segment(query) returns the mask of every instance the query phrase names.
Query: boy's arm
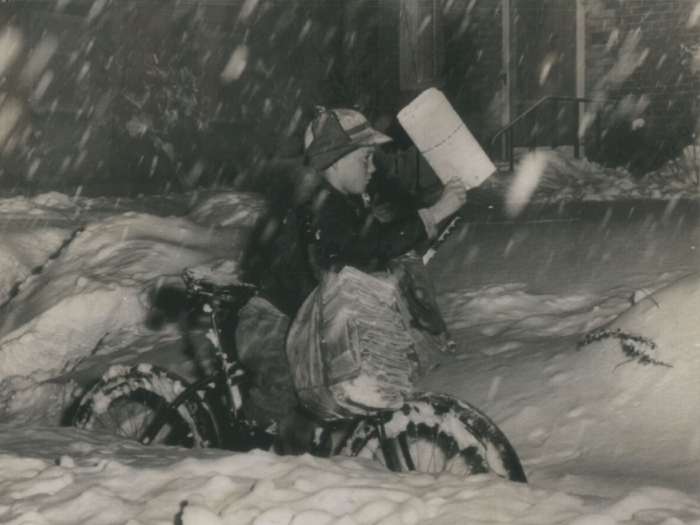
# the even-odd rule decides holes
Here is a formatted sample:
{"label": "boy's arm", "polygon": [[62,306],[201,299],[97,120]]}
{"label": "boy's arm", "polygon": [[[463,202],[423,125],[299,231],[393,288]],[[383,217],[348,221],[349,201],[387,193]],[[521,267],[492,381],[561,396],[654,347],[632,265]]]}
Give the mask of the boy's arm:
{"label": "boy's arm", "polygon": [[322,213],[316,226],[315,252],[319,266],[326,269],[336,264],[343,265],[348,264],[361,268],[374,260],[383,261],[405,254],[430,237],[426,222],[430,223],[430,218],[424,220],[420,214],[430,214],[426,209],[421,212],[414,212],[390,222],[380,222],[371,213],[367,214],[365,221],[359,232],[349,226],[348,220],[353,219],[336,213]]}

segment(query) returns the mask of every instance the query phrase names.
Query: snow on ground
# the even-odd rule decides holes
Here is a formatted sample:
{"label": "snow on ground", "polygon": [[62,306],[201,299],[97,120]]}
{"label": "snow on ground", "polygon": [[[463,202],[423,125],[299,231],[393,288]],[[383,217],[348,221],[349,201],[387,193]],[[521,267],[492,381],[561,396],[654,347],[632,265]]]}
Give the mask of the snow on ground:
{"label": "snow on ground", "polygon": [[[63,194],[49,193],[30,199],[20,197],[0,200],[0,216],[2,223],[0,230],[0,244],[3,248],[0,252],[0,273],[3,277],[0,281],[0,306],[7,302],[18,286],[35,271],[43,266],[61,247],[72,234],[76,206]],[[18,224],[24,227],[17,228]]]}
{"label": "snow on ground", "polygon": [[188,215],[189,219],[195,222],[217,227],[240,226],[255,227],[267,214],[267,208],[264,201],[260,198],[259,194],[241,192],[239,193],[224,193],[208,198],[193,208]]}
{"label": "snow on ground", "polygon": [[[522,458],[530,485],[514,484],[486,474],[469,478],[390,473],[370,462],[338,458],[280,457],[260,452],[245,454],[146,447],[105,435],[52,426],[80,392],[94,363],[127,362],[155,352],[175,352],[180,326],[170,318],[156,326],[150,323],[159,292],[181,288],[179,274],[186,265],[237,259],[253,226],[266,215],[263,203],[253,195],[224,193],[213,196],[193,194],[176,203],[70,198],[58,195],[0,201],[0,235],[21,235],[21,242],[0,244],[0,291],[17,289],[0,313],[0,523],[191,524],[412,524],[497,523],[607,525],[700,524],[700,427],[696,422],[699,401],[700,333],[696,320],[700,307],[697,206],[634,204],[627,208],[603,208],[601,215],[468,224],[455,234],[431,263],[440,302],[460,351],[453,361],[422,380],[420,387],[462,397],[485,411],[501,426]],[[608,337],[576,349],[587,333],[600,327],[646,337],[639,348],[659,363],[642,365],[624,354],[619,338]],[[544,174],[533,198],[542,201],[583,196],[588,189],[566,190],[571,180]],[[601,174],[599,191],[616,186]],[[633,180],[640,195],[650,194],[649,186]],[[75,367],[79,375],[56,376]],[[173,354],[170,363],[174,367],[183,359]],[[609,201],[620,193],[602,192]]]}
{"label": "snow on ground", "polygon": [[660,524],[671,525],[700,523],[700,503],[693,497],[671,489],[640,487],[615,498],[593,498],[529,485],[506,482],[487,474],[464,478],[446,474],[437,478],[423,474],[392,474],[370,461],[343,458],[281,457],[258,451],[242,455],[211,450],[197,451],[158,447],[148,448],[100,434],[65,428],[34,428],[4,427],[0,437],[0,521],[5,524],[156,524],[179,523],[183,525],[359,525],[364,524],[403,525],[424,524],[435,525],[512,523],[516,524],[635,525]]}
{"label": "snow on ground", "polygon": [[[504,192],[519,186],[529,189],[528,183],[535,177],[537,184],[533,199],[539,202],[557,202],[573,200],[584,201],[611,201],[625,199],[690,199],[697,200],[700,196],[700,146],[691,145],[687,147],[679,158],[668,161],[665,165],[641,178],[633,176],[625,167],[609,168],[585,159],[576,159],[559,150],[539,150],[533,153],[516,152],[517,161],[515,166],[516,184],[511,184],[510,179],[501,185]],[[542,164],[541,168],[536,170],[530,169],[533,164]],[[498,178],[494,178],[486,184],[498,184]],[[508,164],[502,164],[499,169],[508,170]],[[509,206],[516,206],[511,201]]]}
{"label": "snow on ground", "polygon": [[[494,417],[511,440],[522,458],[531,483],[581,493],[603,496],[618,495],[640,484],[659,484],[697,492],[700,488],[700,427],[697,421],[697,409],[700,397],[697,379],[700,369],[700,326],[696,321],[700,305],[700,273],[695,272],[645,297],[614,318],[606,328],[646,339],[640,342],[609,337],[576,348],[592,326],[584,326],[570,338],[567,330],[554,330],[529,339],[518,334],[528,331],[522,321],[511,332],[503,332],[492,348],[485,344],[486,355],[463,354],[457,362],[423,379],[420,387],[465,397]],[[657,362],[646,365],[624,352],[622,342],[631,344]],[[551,304],[549,326],[561,326],[562,310]],[[535,329],[543,324],[540,314],[548,299],[532,310]],[[594,308],[587,308],[594,327],[601,326]],[[514,304],[513,315],[527,320]]]}
{"label": "snow on ground", "polygon": [[232,258],[236,237],[217,234],[181,218],[163,218],[133,213],[128,213],[88,225],[65,250],[58,263],[52,265],[25,286],[11,302],[11,307],[0,324],[0,377],[17,374],[26,375],[38,369],[49,370],[61,369],[66,363],[86,356],[95,350],[105,335],[125,328],[142,324],[149,309],[149,301],[162,287],[175,283],[179,285],[181,271],[186,266]]}
{"label": "snow on ground", "polygon": [[[162,217],[134,212],[120,213],[104,219],[102,211],[93,222],[88,207],[82,202],[81,226],[75,226],[75,237],[52,265],[48,264],[36,275],[22,282],[19,293],[6,305],[0,323],[0,378],[16,375],[26,376],[38,370],[56,371],[95,352],[110,334],[121,333],[123,337],[118,343],[123,346],[129,344],[131,338],[144,336],[144,322],[158,293],[169,286],[183,288],[180,275],[184,267],[199,264],[214,264],[237,258],[241,253],[246,234],[231,220],[228,229],[215,231],[206,221],[206,212],[197,214],[198,223],[181,217]],[[4,245],[2,253],[9,253],[8,259],[15,259],[26,252],[44,254],[44,260],[38,258],[34,266],[41,266],[56,248],[45,241],[46,235],[32,227],[17,234],[24,239],[22,250],[13,250],[14,244]],[[15,271],[7,280],[3,277],[3,287],[14,286],[23,275]]]}

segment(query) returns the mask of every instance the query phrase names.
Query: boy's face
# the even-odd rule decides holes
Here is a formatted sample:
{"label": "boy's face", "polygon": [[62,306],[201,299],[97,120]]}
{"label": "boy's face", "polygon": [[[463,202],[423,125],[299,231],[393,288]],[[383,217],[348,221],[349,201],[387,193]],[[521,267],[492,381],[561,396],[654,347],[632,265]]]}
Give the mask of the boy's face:
{"label": "boy's face", "polygon": [[373,162],[374,151],[375,147],[361,147],[342,158],[336,162],[336,168],[339,175],[338,179],[338,189],[346,194],[357,195],[364,193],[373,173],[376,169]]}

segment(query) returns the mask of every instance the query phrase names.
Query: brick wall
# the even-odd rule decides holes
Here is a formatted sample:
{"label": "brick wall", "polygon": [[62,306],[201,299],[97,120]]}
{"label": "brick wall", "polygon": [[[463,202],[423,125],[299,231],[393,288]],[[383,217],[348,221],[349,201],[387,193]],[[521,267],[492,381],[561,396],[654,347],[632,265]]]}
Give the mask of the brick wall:
{"label": "brick wall", "polygon": [[[501,110],[499,93],[504,87],[502,80],[502,17],[500,0],[456,0],[442,4],[450,7],[440,7],[438,39],[444,41],[444,59],[439,45],[437,63],[444,63],[444,76],[437,83],[476,137],[484,144],[500,126]],[[360,107],[368,109],[370,118],[381,129],[385,129],[399,111],[417,95],[418,91],[402,90],[399,84],[399,62],[411,51],[407,48],[402,50],[400,30],[402,3],[398,0],[386,0],[378,3],[357,1],[349,3],[346,38],[347,80]],[[398,137],[402,135],[394,121],[388,132]]]}
{"label": "brick wall", "polygon": [[476,138],[484,145],[501,126],[501,107],[499,103],[499,93],[504,87],[502,80],[503,67],[502,58],[502,23],[501,2],[492,0],[480,0],[473,2],[466,0],[456,0],[445,14],[446,62],[446,82],[444,86],[445,93]]}
{"label": "brick wall", "polygon": [[[600,151],[590,132],[587,138],[589,154],[614,163],[630,163],[640,173],[654,168],[689,142],[696,123],[699,91],[698,77],[689,72],[681,46],[689,46],[700,43],[700,25],[689,26],[688,20],[697,3],[693,0],[601,0],[589,4],[586,16],[586,88],[588,95],[605,96],[623,100],[615,109],[611,107],[603,111],[601,125],[605,140]],[[647,124],[640,130],[630,134],[629,122],[636,117],[642,117]],[[626,69],[618,67],[623,63],[633,66]]]}
{"label": "brick wall", "polygon": [[351,104],[356,104],[363,109],[376,127],[385,128],[406,101],[402,99],[399,82],[400,46],[399,28],[400,22],[400,0],[388,0],[381,2],[354,1],[348,2],[345,15],[343,55],[345,70],[345,78]]}

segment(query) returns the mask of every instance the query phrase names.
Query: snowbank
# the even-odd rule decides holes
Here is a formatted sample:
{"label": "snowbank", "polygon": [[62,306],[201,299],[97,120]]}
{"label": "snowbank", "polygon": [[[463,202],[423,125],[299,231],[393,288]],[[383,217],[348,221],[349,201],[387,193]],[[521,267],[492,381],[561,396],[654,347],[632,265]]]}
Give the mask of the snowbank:
{"label": "snowbank", "polygon": [[[553,202],[572,201],[606,201],[644,199],[662,199],[666,200],[689,199],[695,200],[700,199],[700,147],[689,146],[681,157],[671,160],[661,168],[642,177],[635,177],[623,167],[609,168],[585,159],[574,159],[559,151],[539,150],[533,153],[524,153],[515,168],[515,182],[521,179],[535,180],[537,187],[532,194],[511,196],[510,192],[514,189],[510,179],[489,182],[499,191],[509,196],[511,201]],[[534,176],[530,173],[532,169],[532,160],[535,156],[541,169]],[[502,164],[499,169],[507,171],[507,166]]]}
{"label": "snowbank", "polygon": [[[262,198],[226,194],[188,199],[193,212],[180,218],[124,211],[124,203],[45,197],[62,211],[36,210],[27,200],[0,201],[0,208],[24,220],[35,215],[45,222],[28,223],[21,241],[0,245],[5,260],[26,258],[23,268],[40,268],[28,280],[16,269],[12,282],[22,282],[18,293],[0,311],[0,421],[14,423],[0,430],[0,523],[186,524],[400,524],[509,523],[662,525],[700,524],[700,433],[697,429],[699,330],[695,321],[700,307],[700,277],[696,274],[660,288],[697,265],[694,256],[665,256],[670,249],[694,254],[697,228],[688,221],[625,221],[622,231],[611,227],[616,217],[575,230],[563,223],[537,230],[518,245],[519,225],[472,226],[466,242],[448,247],[453,265],[435,268],[450,280],[439,300],[463,352],[421,386],[467,399],[498,422],[522,458],[531,485],[512,484],[491,476],[459,477],[390,474],[378,465],[360,460],[279,457],[259,452],[243,454],[144,447],[109,436],[56,427],[43,428],[72,398],[76,384],[51,382],[58,371],[75,367],[83,359],[135,359],[141,349],[180,340],[177,324],[167,322],[157,329],[146,323],[161,291],[179,287],[181,269],[191,264],[212,264],[238,258],[250,232],[266,214]],[[630,362],[616,338],[601,339],[577,350],[576,345],[588,331],[604,327],[641,335],[657,345],[646,352],[667,366]],[[538,292],[517,279],[541,273],[549,285]],[[583,269],[601,265],[596,287],[581,277]],[[568,243],[582,245],[571,256],[559,257]],[[65,239],[70,240],[54,261],[49,259]],[[560,284],[579,279],[581,287],[565,287]],[[72,238],[77,222],[85,231]],[[58,230],[44,233],[42,223]]]}
{"label": "snowbank", "polygon": [[[700,428],[696,422],[700,395],[697,379],[700,375],[700,324],[696,323],[700,307],[700,273],[693,273],[657,290],[634,294],[637,302],[632,306],[615,305],[618,315],[601,327],[603,309],[591,305],[583,296],[577,301],[556,301],[541,295],[539,305],[534,297],[478,293],[460,312],[482,310],[483,316],[473,315],[474,328],[485,331],[489,342],[479,342],[487,356],[467,354],[459,361],[423,380],[419,387],[465,397],[496,420],[511,440],[523,461],[531,483],[560,486],[563,490],[608,496],[646,479],[696,492],[700,487]],[[598,337],[584,337],[584,333],[594,328]],[[488,306],[478,303],[491,297]],[[624,476],[633,472],[637,479]]]}
{"label": "snowbank", "polygon": [[700,522],[700,504],[696,499],[674,490],[650,487],[639,488],[615,498],[591,499],[555,490],[544,490],[486,475],[464,478],[447,474],[437,477],[420,474],[395,475],[368,461],[342,458],[280,457],[257,451],[246,454],[142,446],[103,435],[62,428],[42,428],[24,429],[4,427],[0,433],[0,449],[13,452],[0,454],[0,518],[4,523],[23,524],[79,523],[83,525],[181,523],[185,525],[409,525],[498,524],[652,525]]}
{"label": "snowbank", "polygon": [[[698,465],[700,454],[700,427],[697,420],[700,392],[698,381],[700,374],[700,324],[696,321],[700,308],[700,273],[694,273],[644,298],[607,326],[608,330],[619,330],[620,334],[594,342],[581,348],[577,371],[593,391],[603,395],[605,399],[599,406],[589,407],[599,411],[599,420],[615,421],[616,425],[607,425],[610,433],[606,438],[647,457],[635,459],[638,465],[658,465],[660,453],[659,447],[663,447],[663,461],[667,462],[672,456],[679,465],[689,461]],[[664,443],[673,443],[667,451]]]}
{"label": "snowbank", "polygon": [[67,196],[53,192],[32,198],[20,197],[0,200],[0,308],[28,277],[46,264],[59,250],[80,225],[76,219],[81,209]]}
{"label": "snowbank", "polygon": [[71,229],[54,227],[25,225],[24,227],[7,230],[0,230],[0,293],[0,307],[6,303],[15,291],[32,273],[46,264],[49,260],[72,235]]}
{"label": "snowbank", "polygon": [[188,214],[188,218],[197,223],[211,226],[226,227],[240,226],[245,227],[255,227],[267,216],[268,212],[266,201],[262,195],[253,193],[237,192],[222,192],[221,194],[208,198],[199,204]]}
{"label": "snowbank", "polygon": [[0,200],[0,216],[4,219],[35,219],[39,220],[62,219],[75,219],[80,213],[82,209],[77,200],[60,193],[54,192],[49,192],[32,198],[28,198],[23,196]]}
{"label": "snowbank", "polygon": [[18,426],[45,425],[50,422],[59,423],[64,412],[82,394],[82,390],[75,382],[61,383],[51,382],[52,374],[39,371],[29,376],[10,376],[0,383],[0,421]]}
{"label": "snowbank", "polygon": [[525,283],[508,283],[499,285],[489,285],[474,291],[464,291],[448,292],[441,297],[441,302],[445,304],[443,311],[450,329],[454,332],[472,329],[488,337],[501,336],[512,341],[519,341],[580,334],[609,322],[629,307],[629,300],[618,296],[605,301],[593,293],[553,294],[534,294],[527,292]]}
{"label": "snowbank", "polygon": [[[130,337],[138,338],[148,329],[143,325],[160,289],[167,286],[182,287],[180,273],[185,267],[198,264],[211,264],[240,257],[245,240],[245,233],[234,229],[216,229],[198,225],[186,219],[173,217],[165,218],[130,212],[89,224],[65,249],[60,258],[29,282],[25,282],[20,292],[4,310],[0,326],[0,379],[15,374],[26,375],[36,370],[58,370],[96,351],[104,336],[119,331],[126,334],[123,344],[128,344]],[[25,251],[43,253],[40,247],[54,247],[43,240],[52,233],[49,229],[46,234],[34,232],[26,237]],[[225,211],[235,217],[245,216],[240,202],[234,199]],[[4,246],[9,259],[17,259],[23,253]],[[203,220],[206,216],[201,209],[197,217]]]}

